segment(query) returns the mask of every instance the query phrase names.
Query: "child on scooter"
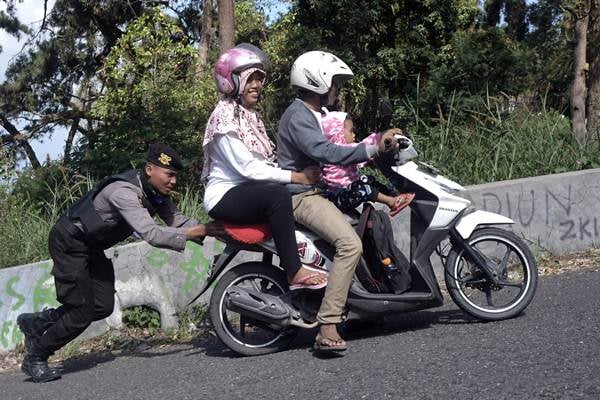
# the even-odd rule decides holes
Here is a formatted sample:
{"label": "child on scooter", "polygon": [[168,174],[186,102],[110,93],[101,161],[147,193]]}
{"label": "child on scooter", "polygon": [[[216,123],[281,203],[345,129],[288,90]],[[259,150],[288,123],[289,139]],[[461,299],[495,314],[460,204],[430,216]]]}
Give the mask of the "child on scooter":
{"label": "child on scooter", "polygon": [[[322,108],[325,114],[322,118],[321,123],[324,134],[331,143],[350,146],[355,145],[355,138],[353,122],[346,112],[329,112],[326,108]],[[323,179],[327,185],[329,191],[333,194],[332,198],[341,191],[359,179],[359,168],[364,164],[337,165],[325,164],[323,168]],[[368,196],[369,200],[385,204],[389,207],[391,217],[395,216],[411,202],[415,196],[414,193],[403,193],[396,196],[392,196],[384,194],[371,185],[369,185],[370,193]],[[361,141],[361,143],[370,144],[377,144],[380,139],[378,133],[373,133]]]}

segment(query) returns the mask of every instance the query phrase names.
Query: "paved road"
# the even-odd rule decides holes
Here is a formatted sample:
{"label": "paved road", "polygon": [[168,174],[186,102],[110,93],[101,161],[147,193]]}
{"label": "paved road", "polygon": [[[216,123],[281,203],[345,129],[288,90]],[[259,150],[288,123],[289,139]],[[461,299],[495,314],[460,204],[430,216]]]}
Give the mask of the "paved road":
{"label": "paved road", "polygon": [[390,319],[383,327],[364,330],[351,337],[351,351],[342,359],[318,359],[309,352],[313,332],[302,335],[292,350],[272,355],[250,358],[235,357],[214,338],[193,346],[175,346],[159,350],[151,349],[134,356],[94,355],[84,359],[67,362],[62,380],[45,384],[32,384],[20,373],[0,374],[0,399],[17,399],[343,399],[600,399],[600,271],[588,271],[541,278],[536,299],[521,317],[494,323],[480,323],[469,319],[452,304],[430,311],[424,311]]}

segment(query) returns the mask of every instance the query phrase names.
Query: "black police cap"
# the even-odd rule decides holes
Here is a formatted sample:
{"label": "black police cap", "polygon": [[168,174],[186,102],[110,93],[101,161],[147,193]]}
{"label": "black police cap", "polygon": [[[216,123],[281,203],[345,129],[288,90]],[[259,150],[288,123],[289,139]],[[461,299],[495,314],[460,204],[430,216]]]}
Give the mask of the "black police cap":
{"label": "black police cap", "polygon": [[176,171],[182,170],[183,166],[179,154],[174,150],[170,146],[162,144],[150,144],[147,156],[146,161],[158,166],[164,168]]}

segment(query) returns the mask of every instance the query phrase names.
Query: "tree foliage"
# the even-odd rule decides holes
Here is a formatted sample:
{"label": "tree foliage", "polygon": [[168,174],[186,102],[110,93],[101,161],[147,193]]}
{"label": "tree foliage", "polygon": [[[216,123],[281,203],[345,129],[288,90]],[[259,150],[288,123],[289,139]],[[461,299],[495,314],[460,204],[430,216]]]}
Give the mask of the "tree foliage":
{"label": "tree foliage", "polygon": [[[164,142],[178,148],[187,161],[197,160],[202,138],[203,127],[211,108],[216,103],[216,94],[211,75],[196,76],[197,50],[183,39],[185,34],[172,19],[158,10],[152,10],[131,23],[107,57],[101,72],[101,78],[105,86],[103,94],[92,110],[94,116],[104,123],[98,131],[94,148],[83,151],[81,161],[87,169],[101,175],[112,173],[139,163],[143,159],[149,143]],[[97,166],[103,166],[99,172]]]}
{"label": "tree foliage", "polygon": [[[273,71],[261,104],[269,132],[274,135],[279,117],[296,94],[289,84],[289,72],[294,59],[307,50],[321,49],[338,55],[350,65],[356,76],[344,88],[341,106],[352,113],[360,132],[378,128],[377,107],[382,97],[390,98],[395,107],[395,124],[418,126],[419,119],[433,124],[444,123],[450,114],[465,121],[477,121],[491,106],[506,114],[517,107],[541,110],[548,107],[568,116],[568,93],[572,77],[573,23],[565,7],[576,7],[581,0],[487,0],[483,2],[476,0],[301,0],[291,1],[278,18],[272,20],[279,3],[268,0],[235,0],[235,42],[249,42],[261,47],[272,57]],[[189,163],[200,163],[199,146],[205,122],[216,100],[210,69],[219,52],[219,3],[230,3],[206,0],[180,0],[165,2],[106,0],[57,0],[47,19],[45,32],[8,68],[6,81],[0,85],[0,136],[6,153],[13,156],[25,152],[35,166],[29,140],[47,137],[58,125],[69,131],[64,164],[74,169],[102,175],[140,162],[148,142],[167,141],[181,149]],[[13,17],[18,3],[9,0],[8,13],[0,17],[0,27],[17,34],[24,29]],[[160,3],[162,12],[148,6]],[[197,61],[202,46],[202,64]]]}

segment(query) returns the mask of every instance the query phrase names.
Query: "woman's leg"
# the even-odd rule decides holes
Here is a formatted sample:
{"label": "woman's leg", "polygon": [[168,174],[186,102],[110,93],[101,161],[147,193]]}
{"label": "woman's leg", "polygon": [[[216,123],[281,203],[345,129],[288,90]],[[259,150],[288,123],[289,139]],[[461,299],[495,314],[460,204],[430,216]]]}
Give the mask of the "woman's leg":
{"label": "woman's leg", "polygon": [[[254,224],[268,222],[282,266],[286,270],[290,283],[299,282],[312,273],[303,268],[298,253],[295,231],[295,225],[290,192],[282,185],[274,183],[252,183],[237,186],[229,190],[209,213],[212,218],[236,224]],[[324,277],[316,277],[311,281],[305,282],[309,284],[323,283]]]}

